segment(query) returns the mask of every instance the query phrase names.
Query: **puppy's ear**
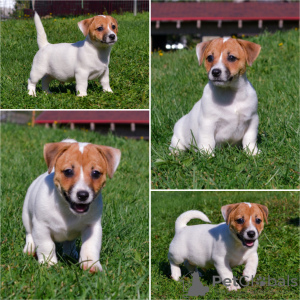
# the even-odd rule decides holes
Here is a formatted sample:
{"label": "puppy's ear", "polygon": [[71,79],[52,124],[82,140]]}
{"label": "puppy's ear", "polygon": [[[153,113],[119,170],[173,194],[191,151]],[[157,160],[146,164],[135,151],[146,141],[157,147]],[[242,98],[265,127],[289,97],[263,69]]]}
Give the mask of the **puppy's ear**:
{"label": "puppy's ear", "polygon": [[221,211],[224,219],[227,225],[230,223],[230,217],[231,213],[235,210],[240,203],[235,203],[237,204],[232,204],[226,205],[221,207]]}
{"label": "puppy's ear", "polygon": [[238,42],[242,47],[246,54],[246,59],[249,66],[251,66],[255,60],[258,56],[260,52],[261,48],[261,46],[255,43],[243,40],[237,39]]}
{"label": "puppy's ear", "polygon": [[206,41],[208,42],[204,42],[197,44],[196,48],[196,52],[199,63],[199,65],[201,65],[203,61],[204,55],[205,50],[207,47],[211,42],[212,41]]}
{"label": "puppy's ear", "polygon": [[104,157],[106,159],[107,165],[107,173],[110,179],[111,178],[112,178],[119,164],[121,157],[121,151],[118,149],[106,146],[94,145],[98,150]]}
{"label": "puppy's ear", "polygon": [[94,19],[94,17],[92,18],[86,19],[79,22],[78,21],[78,26],[80,30],[81,30],[85,37],[86,36],[87,36],[89,32],[89,27],[92,23]]}
{"label": "puppy's ear", "polygon": [[268,219],[267,221],[268,213],[268,208],[265,206],[260,204],[256,204],[262,212],[264,219],[266,222],[267,225],[268,223]]}
{"label": "puppy's ear", "polygon": [[71,143],[60,142],[56,143],[51,143],[45,144],[44,149],[44,158],[48,167],[48,173],[50,174],[52,171],[58,158],[73,144]]}

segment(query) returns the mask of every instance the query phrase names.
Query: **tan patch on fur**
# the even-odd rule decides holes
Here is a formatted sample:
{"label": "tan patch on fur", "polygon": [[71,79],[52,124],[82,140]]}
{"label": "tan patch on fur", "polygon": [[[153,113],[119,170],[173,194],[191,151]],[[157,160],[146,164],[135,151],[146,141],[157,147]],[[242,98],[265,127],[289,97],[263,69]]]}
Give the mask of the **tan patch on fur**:
{"label": "tan patch on fur", "polygon": [[[246,70],[246,64],[252,64],[259,54],[261,47],[257,44],[250,42],[231,38],[224,42],[223,38],[219,38],[207,42],[201,43],[197,45],[197,53],[200,66],[204,59],[205,63],[204,63],[207,73],[214,65],[218,63],[222,53],[222,61],[225,66],[229,69],[232,76],[238,74],[242,75]],[[234,62],[227,61],[230,54],[238,59]],[[210,63],[207,59],[211,55],[215,58]]]}
{"label": "tan patch on fur", "polygon": [[[84,20],[78,23],[79,28],[82,30],[85,36],[89,33],[90,39],[96,41],[102,41],[105,35],[106,35],[111,31],[115,33],[116,35],[118,32],[118,26],[117,22],[113,17],[109,16],[95,16],[95,17],[87,19]],[[97,29],[101,27],[103,27],[103,31],[98,31]],[[115,27],[114,29],[112,28]]]}
{"label": "tan patch on fur", "polygon": [[[260,234],[264,227],[264,220],[268,224],[267,220],[268,212],[268,208],[263,205],[251,203],[251,207],[245,203],[239,203],[235,204],[227,205],[222,207],[222,212],[224,216],[225,213],[226,218],[226,222],[230,227],[233,231],[237,232],[237,233],[250,226],[250,218],[252,223],[256,228],[259,234]],[[237,224],[237,220],[241,218],[245,219],[243,224]],[[256,223],[256,219],[260,219],[262,223],[258,224]]]}
{"label": "tan patch on fur", "polygon": [[[116,157],[120,158],[120,150],[111,147],[88,144],[84,147],[83,153],[79,152],[79,143],[65,143],[61,142],[59,143],[45,144],[45,158],[50,173],[54,165],[55,168],[54,184],[60,189],[62,187],[64,191],[69,191],[74,184],[79,181],[81,171],[81,167],[84,175],[84,181],[96,194],[105,186],[107,173],[111,178],[115,170]],[[70,177],[65,176],[64,171],[68,169],[73,170],[74,175]],[[92,171],[94,170],[100,172],[101,176],[97,179],[92,177]]]}

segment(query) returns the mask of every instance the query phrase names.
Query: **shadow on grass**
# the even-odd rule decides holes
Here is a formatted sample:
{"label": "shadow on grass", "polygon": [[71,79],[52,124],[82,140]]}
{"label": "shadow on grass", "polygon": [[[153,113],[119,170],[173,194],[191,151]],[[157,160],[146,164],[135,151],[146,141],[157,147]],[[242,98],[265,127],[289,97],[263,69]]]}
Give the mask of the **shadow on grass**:
{"label": "shadow on grass", "polygon": [[[210,269],[205,271],[205,272],[199,268],[197,269],[201,272],[202,276],[200,277],[202,282],[203,282],[207,285],[212,284],[213,282],[213,276],[218,276],[218,274],[216,270],[214,269]],[[159,265],[159,269],[167,278],[171,278],[170,264],[167,262],[160,262]],[[180,266],[183,279],[186,278],[192,278],[191,273],[184,266]],[[238,275],[241,276],[241,274]]]}
{"label": "shadow on grass", "polygon": [[[57,82],[52,85],[50,84],[50,88],[51,93],[58,94],[71,94],[76,95],[76,83],[75,81],[71,83],[65,83]],[[102,92],[103,90],[102,86],[94,81],[88,82],[87,93],[89,96],[89,92]],[[36,89],[36,93],[43,93],[43,91],[41,87],[37,87]]]}
{"label": "shadow on grass", "polygon": [[293,218],[287,221],[287,224],[297,226],[299,227],[300,225],[300,217],[297,217]]}

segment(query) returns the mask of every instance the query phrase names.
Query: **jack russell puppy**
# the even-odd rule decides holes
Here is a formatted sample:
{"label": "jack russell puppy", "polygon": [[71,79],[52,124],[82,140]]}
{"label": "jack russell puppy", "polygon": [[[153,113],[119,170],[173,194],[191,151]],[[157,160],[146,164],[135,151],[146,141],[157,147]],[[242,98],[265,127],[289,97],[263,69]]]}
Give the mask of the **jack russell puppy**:
{"label": "jack russell puppy", "polygon": [[81,268],[92,272],[103,271],[99,260],[102,237],[101,217],[102,213],[102,201],[101,190],[105,185],[107,176],[111,178],[117,169],[121,155],[120,150],[114,148],[86,143],[81,143],[68,139],[57,143],[52,143],[44,145],[44,157],[49,170],[33,181],[28,190],[25,198],[22,217],[26,232],[26,242],[23,252],[33,256],[36,252],[39,263],[56,264],[57,260],[55,249],[55,242],[63,242],[63,253],[78,259],[75,243],[76,238],[81,236],[82,244],[79,259]]}
{"label": "jack russell puppy", "polygon": [[220,38],[210,41],[197,44],[196,51],[200,66],[204,60],[205,67],[208,74],[209,82],[204,89],[202,98],[197,102],[189,113],[181,118],[175,125],[170,147],[170,151],[179,150],[185,150],[193,146],[211,155],[215,147],[227,143],[234,145],[241,144],[248,154],[255,155],[259,152],[256,143],[258,131],[258,126],[259,120],[257,112],[257,108],[258,102],[256,93],[246,76],[246,64],[251,66],[259,54],[261,49],[260,45],[247,41],[230,38]]}
{"label": "jack russell puppy", "polygon": [[[233,280],[232,268],[239,265],[246,264],[243,274],[247,282],[251,281],[256,274],[258,263],[258,256],[257,252],[258,244],[258,238],[264,227],[264,220],[267,224],[268,208],[263,205],[252,203],[239,203],[223,206],[221,209],[223,217],[226,222],[215,225],[204,224],[202,225],[186,226],[191,219],[197,218],[210,223],[210,221],[204,213],[194,210],[188,211],[180,215],[177,219],[175,225],[175,235],[170,245],[168,256],[171,267],[171,275],[174,280],[178,281],[181,275],[180,264],[183,262],[190,272],[197,271],[197,266],[204,269],[215,267],[221,278],[223,283],[225,279]],[[240,286],[232,282],[227,287],[229,291],[240,289]]]}
{"label": "jack russell puppy", "polygon": [[54,79],[64,82],[76,81],[76,91],[78,96],[86,96],[87,92],[88,80],[99,79],[104,91],[112,92],[109,82],[109,68],[110,54],[112,46],[117,40],[118,27],[117,22],[113,17],[102,15],[80,21],[77,25],[86,38],[82,41],[71,44],[69,43],[51,44],[47,41],[47,37],[39,16],[35,11],[34,20],[37,32],[37,41],[39,49],[34,58],[28,82],[28,94],[36,97],[36,85],[42,77],[42,89],[50,94],[49,83]]}

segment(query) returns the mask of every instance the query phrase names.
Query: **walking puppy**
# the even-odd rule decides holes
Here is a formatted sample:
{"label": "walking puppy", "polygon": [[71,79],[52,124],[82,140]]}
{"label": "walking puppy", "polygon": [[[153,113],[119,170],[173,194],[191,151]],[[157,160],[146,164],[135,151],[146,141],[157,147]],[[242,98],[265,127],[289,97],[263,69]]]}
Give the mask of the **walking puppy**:
{"label": "walking puppy", "polygon": [[190,220],[195,218],[200,219],[206,222],[211,222],[204,213],[194,210],[188,211],[180,215],[177,219],[175,225],[175,235],[170,245],[168,257],[171,265],[171,275],[174,280],[178,281],[181,275],[181,271],[179,265],[184,262],[189,271],[197,271],[197,266],[205,269],[215,267],[225,285],[224,279],[231,280],[231,283],[227,287],[229,291],[240,289],[238,283],[234,284],[233,279],[232,267],[244,264],[246,265],[243,274],[247,282],[252,280],[256,273],[258,262],[257,247],[258,249],[258,238],[264,227],[264,220],[267,224],[268,211],[267,207],[259,204],[249,203],[238,203],[224,206],[221,208],[222,214],[226,222],[215,225],[205,225],[186,226]]}
{"label": "walking puppy", "polygon": [[22,219],[26,230],[26,242],[23,252],[34,255],[36,250],[39,263],[57,264],[54,242],[63,242],[63,253],[78,259],[74,240],[81,235],[82,243],[79,259],[81,269],[88,269],[92,272],[103,271],[99,260],[102,237],[101,217],[102,213],[102,200],[101,191],[106,182],[106,176],[112,177],[118,166],[121,154],[120,150],[114,148],[86,143],[79,143],[73,140],[65,140],[61,142],[46,144],[44,148],[44,157],[49,170],[33,181],[28,190],[24,202]]}
{"label": "walking puppy", "polygon": [[202,98],[197,102],[189,113],[181,118],[175,125],[170,147],[171,151],[175,149],[184,150],[194,145],[208,153],[212,153],[215,147],[225,143],[236,144],[242,144],[243,148],[250,154],[255,155],[258,153],[256,142],[258,130],[257,97],[255,90],[247,79],[246,74],[246,64],[251,66],[259,54],[261,47],[257,44],[242,40],[229,38],[219,38],[214,40],[198,44],[196,48],[197,55],[200,66],[204,60],[205,67],[208,73],[209,83],[205,86]]}
{"label": "walking puppy", "polygon": [[68,43],[51,44],[47,41],[47,37],[39,16],[35,11],[34,19],[37,32],[37,42],[40,50],[36,54],[34,58],[29,80],[28,81],[28,94],[36,97],[36,84],[42,77],[42,90],[49,92],[49,83],[54,79],[64,82],[76,81],[76,91],[78,96],[86,96],[87,92],[88,80],[99,79],[104,91],[112,92],[109,82],[109,68],[110,54],[112,46],[117,40],[118,25],[116,20],[110,16],[98,16],[80,21],[77,25],[87,39],[72,44]]}

